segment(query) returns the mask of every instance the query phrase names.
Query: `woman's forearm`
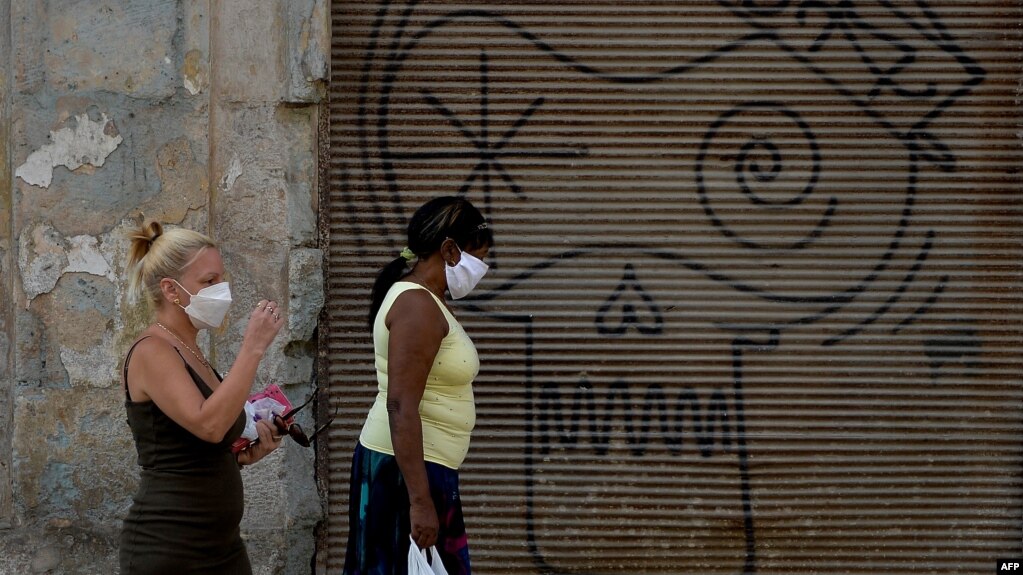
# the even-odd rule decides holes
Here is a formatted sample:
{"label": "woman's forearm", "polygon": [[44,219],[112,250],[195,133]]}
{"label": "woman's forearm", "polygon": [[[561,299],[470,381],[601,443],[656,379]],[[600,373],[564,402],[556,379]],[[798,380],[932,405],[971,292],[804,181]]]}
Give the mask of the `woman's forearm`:
{"label": "woman's forearm", "polygon": [[423,453],[423,444],[422,425],[417,405],[405,405],[400,401],[394,400],[387,403],[391,438],[396,460],[406,484],[411,504],[415,505],[431,501]]}
{"label": "woman's forearm", "polygon": [[220,442],[235,423],[249,396],[262,355],[249,351],[243,346],[229,372],[215,392],[203,402],[200,408],[201,419],[207,426],[208,441]]}

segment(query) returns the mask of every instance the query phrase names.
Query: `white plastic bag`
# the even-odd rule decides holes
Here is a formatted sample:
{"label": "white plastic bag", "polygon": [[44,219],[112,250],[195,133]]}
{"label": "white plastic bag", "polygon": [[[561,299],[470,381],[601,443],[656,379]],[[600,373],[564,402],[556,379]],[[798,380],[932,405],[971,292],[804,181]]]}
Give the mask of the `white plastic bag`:
{"label": "white plastic bag", "polygon": [[253,441],[258,438],[258,433],[256,427],[256,422],[263,420],[271,422],[274,415],[283,415],[287,410],[286,406],[271,398],[267,397],[263,397],[252,402],[247,401],[244,405],[244,409],[246,414],[246,425],[242,433],[242,437]]}
{"label": "white plastic bag", "polygon": [[[420,549],[410,535],[410,544],[408,558],[408,575],[448,575],[434,545],[427,550]],[[429,551],[429,556],[433,558],[432,566],[427,555]]]}

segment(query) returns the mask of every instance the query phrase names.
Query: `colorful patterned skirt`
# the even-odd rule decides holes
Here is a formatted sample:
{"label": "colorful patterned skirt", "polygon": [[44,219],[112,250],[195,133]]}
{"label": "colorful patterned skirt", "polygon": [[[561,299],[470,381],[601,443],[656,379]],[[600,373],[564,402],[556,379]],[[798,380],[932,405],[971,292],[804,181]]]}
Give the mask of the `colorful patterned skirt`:
{"label": "colorful patterned skirt", "polygon": [[[367,449],[358,443],[353,457],[350,492],[350,514],[349,535],[343,575],[407,575],[407,562],[410,539],[409,499],[406,486],[394,456]],[[436,463],[425,462],[432,500],[438,514],[440,526],[436,548],[449,575],[471,575],[468,546],[460,500],[457,471]]]}

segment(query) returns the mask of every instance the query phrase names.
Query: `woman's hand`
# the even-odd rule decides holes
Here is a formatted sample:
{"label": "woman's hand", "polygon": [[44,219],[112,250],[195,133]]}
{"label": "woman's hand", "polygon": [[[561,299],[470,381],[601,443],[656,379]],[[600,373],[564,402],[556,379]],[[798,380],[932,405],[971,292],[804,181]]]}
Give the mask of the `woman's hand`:
{"label": "woman's hand", "polygon": [[411,537],[422,550],[436,544],[439,527],[439,520],[433,503],[430,499],[424,502],[411,504],[410,511]]}
{"label": "woman's hand", "polygon": [[282,436],[276,435],[276,430],[265,421],[259,421],[256,425],[258,437],[258,441],[249,446],[246,450],[242,451],[237,454],[237,462],[241,465],[251,465],[264,457],[276,449],[281,445]]}
{"label": "woman's hand", "polygon": [[249,348],[261,355],[266,351],[286,320],[276,301],[269,301],[264,299],[259,301],[250,315],[243,339],[243,346],[252,346]]}

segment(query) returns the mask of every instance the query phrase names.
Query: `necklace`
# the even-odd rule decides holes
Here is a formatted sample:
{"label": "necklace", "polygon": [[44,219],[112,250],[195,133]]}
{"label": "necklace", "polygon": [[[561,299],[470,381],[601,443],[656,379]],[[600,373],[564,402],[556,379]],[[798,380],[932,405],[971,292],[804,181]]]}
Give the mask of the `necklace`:
{"label": "necklace", "polygon": [[210,368],[210,364],[194,350],[183,341],[171,330],[159,322],[156,322],[156,325],[163,329],[182,345],[191,352],[202,365],[208,369]]}

